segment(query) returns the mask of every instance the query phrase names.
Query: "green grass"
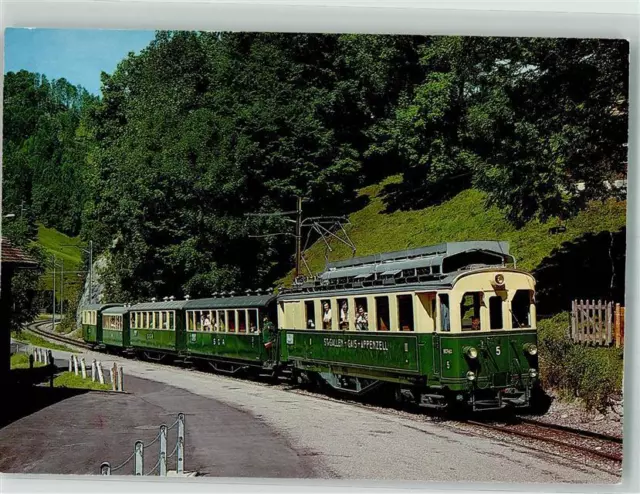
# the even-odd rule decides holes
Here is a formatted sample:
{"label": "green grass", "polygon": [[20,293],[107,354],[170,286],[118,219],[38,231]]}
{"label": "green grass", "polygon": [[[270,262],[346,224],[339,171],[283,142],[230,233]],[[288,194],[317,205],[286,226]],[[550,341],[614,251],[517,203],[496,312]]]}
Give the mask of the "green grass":
{"label": "green grass", "polygon": [[111,390],[112,386],[109,384],[100,384],[98,381],[94,382],[89,378],[83,379],[81,375],[77,375],[73,372],[63,372],[63,373],[54,378],[54,387],[61,387],[78,389],[99,390]]}
{"label": "green grass", "polygon": [[[63,262],[65,271],[77,271],[81,269],[82,261],[82,251],[77,247],[82,245],[80,239],[76,237],[70,237],[52,228],[48,228],[40,224],[38,227],[38,238],[37,243],[45,250],[49,257],[55,255],[58,266]],[[72,286],[81,282],[76,273],[65,275],[65,292],[69,294]],[[53,271],[49,266],[43,277],[44,281],[43,288],[51,291],[53,283],[52,278]],[[56,270],[56,285],[58,285],[60,278],[60,269],[59,266]]]}
{"label": "green grass", "polygon": [[[626,201],[610,201],[593,203],[575,217],[565,222],[566,232],[554,235],[548,235],[548,229],[559,224],[557,217],[544,223],[534,220],[519,230],[510,225],[498,209],[485,207],[485,194],[474,189],[465,190],[443,204],[413,211],[384,212],[385,206],[381,192],[386,184],[400,181],[400,176],[393,176],[380,183],[360,189],[360,195],[369,198],[369,204],[349,216],[351,225],[346,228],[357,249],[356,255],[360,256],[437,244],[443,242],[475,240],[502,240],[510,242],[511,252],[517,259],[519,268],[530,271],[536,268],[545,257],[562,244],[588,233],[607,231],[618,231],[626,225]],[[304,253],[314,274],[324,270],[324,243],[317,242]],[[340,242],[332,241],[333,252],[329,254],[329,261],[351,258],[351,250]],[[279,282],[291,284],[293,271]]]}
{"label": "green grass", "polygon": [[[11,369],[24,369],[29,368],[29,355],[18,353],[11,356],[11,360],[10,365]],[[41,367],[46,365],[39,362],[34,362],[34,367]]]}
{"label": "green grass", "polygon": [[22,342],[31,344],[35,346],[56,350],[78,353],[77,351],[67,346],[61,344],[49,342],[43,338],[36,335],[27,331],[23,331],[19,334],[14,332],[11,336],[14,340]]}

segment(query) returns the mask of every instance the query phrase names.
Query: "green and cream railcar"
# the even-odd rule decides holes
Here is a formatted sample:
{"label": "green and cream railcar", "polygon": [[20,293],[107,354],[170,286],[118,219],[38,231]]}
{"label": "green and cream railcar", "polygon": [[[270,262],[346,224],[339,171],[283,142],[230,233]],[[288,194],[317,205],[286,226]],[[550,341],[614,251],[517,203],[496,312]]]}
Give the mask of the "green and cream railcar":
{"label": "green and cream railcar", "polygon": [[130,346],[135,352],[144,354],[149,358],[161,358],[167,355],[176,355],[183,354],[186,350],[184,308],[187,303],[187,300],[177,301],[170,301],[138,303],[129,307],[129,329]]}
{"label": "green and cream railcar", "polygon": [[130,320],[128,316],[129,310],[129,306],[119,306],[115,307],[109,307],[102,312],[102,343],[107,347],[111,347],[124,350],[130,348],[130,343],[129,324]]}
{"label": "green and cream railcar", "polygon": [[232,373],[252,367],[262,367],[273,360],[271,353],[264,347],[262,337],[264,318],[274,321],[273,311],[275,296],[271,294],[263,295],[254,295],[223,297],[193,300],[185,305],[186,324],[186,349],[191,357],[207,360],[216,370]]}
{"label": "green and cream railcar", "polygon": [[82,308],[81,315],[81,323],[83,339],[86,342],[97,346],[102,345],[103,328],[102,327],[102,314],[105,309],[119,305],[117,304],[88,304]]}
{"label": "green and cream railcar", "polygon": [[425,407],[443,408],[453,403],[466,404],[476,410],[529,405],[532,391],[537,384],[537,358],[534,292],[536,283],[530,274],[517,270],[505,242],[462,242],[350,260],[332,264],[316,280],[302,284],[278,297],[278,318],[282,341],[281,358],[292,366],[301,378],[320,378],[335,388],[358,393],[368,392],[387,382],[394,386],[398,397],[411,400]]}

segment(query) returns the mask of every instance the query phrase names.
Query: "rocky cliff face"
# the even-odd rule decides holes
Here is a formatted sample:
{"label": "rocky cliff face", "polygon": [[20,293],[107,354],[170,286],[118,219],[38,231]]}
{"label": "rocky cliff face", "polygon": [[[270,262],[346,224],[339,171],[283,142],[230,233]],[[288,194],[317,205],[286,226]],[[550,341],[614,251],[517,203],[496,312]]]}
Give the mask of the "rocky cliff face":
{"label": "rocky cliff face", "polygon": [[90,283],[89,275],[87,276],[80,301],[79,302],[76,318],[77,326],[81,327],[81,313],[84,307],[85,307],[91,303],[103,303],[104,282],[103,284],[100,274],[107,264],[107,259],[104,257],[100,257],[94,262],[93,269],[92,283]]}

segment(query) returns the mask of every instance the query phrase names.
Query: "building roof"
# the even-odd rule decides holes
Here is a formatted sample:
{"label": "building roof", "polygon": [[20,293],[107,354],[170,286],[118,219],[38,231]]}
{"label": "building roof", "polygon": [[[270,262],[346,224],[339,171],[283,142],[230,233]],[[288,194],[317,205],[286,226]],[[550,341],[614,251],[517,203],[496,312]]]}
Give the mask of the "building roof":
{"label": "building roof", "polygon": [[219,297],[203,299],[195,299],[188,302],[185,306],[185,310],[204,309],[223,309],[232,308],[236,309],[249,308],[256,308],[263,307],[267,305],[277,297],[273,294],[265,294],[263,295],[253,295],[229,297]]}
{"label": "building roof", "polygon": [[21,249],[12,245],[8,239],[2,237],[0,244],[0,262],[3,264],[10,264],[28,266],[34,266],[38,263],[28,255]]}

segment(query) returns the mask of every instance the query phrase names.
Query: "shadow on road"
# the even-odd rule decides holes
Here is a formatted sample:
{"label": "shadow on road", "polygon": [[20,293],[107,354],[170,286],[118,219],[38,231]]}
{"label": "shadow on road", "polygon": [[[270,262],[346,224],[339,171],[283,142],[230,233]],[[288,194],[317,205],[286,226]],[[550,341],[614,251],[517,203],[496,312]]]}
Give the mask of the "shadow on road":
{"label": "shadow on road", "polygon": [[89,390],[62,388],[53,388],[49,386],[51,371],[48,366],[34,369],[15,369],[10,372],[10,377],[2,392],[2,400],[3,405],[0,409],[0,428],[54,404],[77,395],[85,393]]}

